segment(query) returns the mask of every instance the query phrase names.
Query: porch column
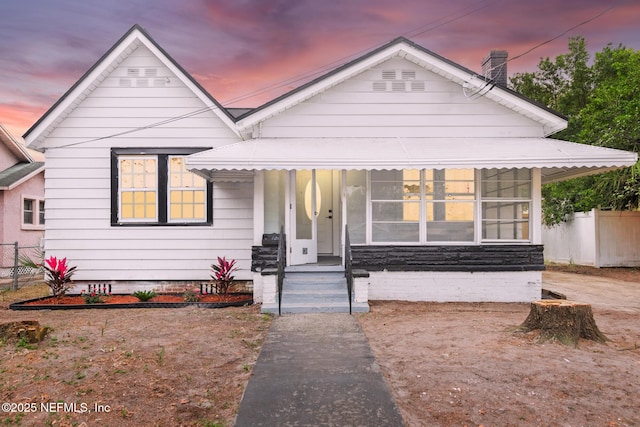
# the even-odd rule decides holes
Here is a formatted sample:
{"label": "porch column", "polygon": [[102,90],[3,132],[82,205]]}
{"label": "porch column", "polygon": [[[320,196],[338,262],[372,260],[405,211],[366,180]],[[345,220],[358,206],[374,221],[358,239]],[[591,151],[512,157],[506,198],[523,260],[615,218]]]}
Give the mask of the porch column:
{"label": "porch column", "polygon": [[253,215],[253,246],[262,246],[262,237],[264,233],[264,171],[259,170],[255,172],[253,183],[254,181],[254,192]]}

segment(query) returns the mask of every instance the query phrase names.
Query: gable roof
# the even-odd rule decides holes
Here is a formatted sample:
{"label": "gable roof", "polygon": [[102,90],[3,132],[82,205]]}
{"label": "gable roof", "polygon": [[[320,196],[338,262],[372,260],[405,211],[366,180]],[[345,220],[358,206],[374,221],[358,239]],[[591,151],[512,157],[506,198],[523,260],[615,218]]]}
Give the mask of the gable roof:
{"label": "gable roof", "polygon": [[21,143],[0,123],[0,142],[8,148],[16,158],[18,162],[33,162],[34,160],[29,152],[25,146]]}
{"label": "gable roof", "polygon": [[462,90],[468,90],[477,93],[542,124],[546,137],[567,127],[567,119],[558,113],[502,85],[496,83],[403,37],[400,37],[303,85],[238,117],[237,124],[241,131],[249,129],[261,121],[278,114],[350,78],[394,57],[402,57],[460,85]]}
{"label": "gable roof", "polygon": [[44,162],[39,162],[35,160],[27,148],[19,141],[0,123],[0,143],[4,144],[16,158],[17,162],[16,164],[4,170],[0,171],[0,190],[10,190],[31,178],[44,170]]}
{"label": "gable roof", "polygon": [[3,171],[0,171],[0,190],[10,190],[28,180],[32,177],[44,171],[44,162],[38,162],[28,163],[19,163]]}
{"label": "gable roof", "polygon": [[23,136],[29,146],[36,148],[41,148],[45,138],[53,129],[62,120],[84,99],[94,90],[101,81],[105,79],[112,70],[113,65],[121,63],[138,45],[144,45],[211,109],[235,134],[239,134],[234,124],[234,117],[220,104],[185,70],[159,45],[154,41],[142,27],[137,24],[130,29],[35,123]]}

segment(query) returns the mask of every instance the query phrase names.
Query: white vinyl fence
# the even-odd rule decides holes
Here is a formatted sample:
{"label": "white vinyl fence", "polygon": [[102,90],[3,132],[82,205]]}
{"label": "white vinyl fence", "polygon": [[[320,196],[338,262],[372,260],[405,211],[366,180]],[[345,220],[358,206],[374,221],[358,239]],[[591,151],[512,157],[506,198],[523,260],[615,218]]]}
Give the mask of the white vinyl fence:
{"label": "white vinyl fence", "polygon": [[572,220],[552,227],[543,227],[542,238],[544,246],[545,261],[567,264],[585,265],[599,267],[640,267],[640,211],[601,211],[595,209],[589,212],[576,213]]}

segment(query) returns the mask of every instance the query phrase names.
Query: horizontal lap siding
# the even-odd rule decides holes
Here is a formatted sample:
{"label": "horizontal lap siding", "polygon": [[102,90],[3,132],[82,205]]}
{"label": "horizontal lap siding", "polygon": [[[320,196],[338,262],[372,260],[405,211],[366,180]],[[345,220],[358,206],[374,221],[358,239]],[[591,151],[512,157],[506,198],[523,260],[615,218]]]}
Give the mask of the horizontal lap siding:
{"label": "horizontal lap siding", "polygon": [[[471,99],[466,96],[460,86],[402,59],[393,59],[328,90],[280,114],[266,120],[261,129],[261,137],[408,137],[543,137],[541,125],[483,97]],[[377,92],[373,90],[374,82],[382,82],[381,70],[410,70],[416,73],[416,81],[424,82],[424,91],[392,92]]]}
{"label": "horizontal lap siding", "polygon": [[[237,259],[242,270],[235,276],[240,279],[250,279],[251,248],[253,235],[253,183],[222,183],[213,185],[213,224],[209,226],[111,226],[110,148],[214,147],[237,141],[237,137],[215,113],[207,111],[160,126],[115,137],[110,136],[200,110],[206,106],[146,49],[140,47],[116,69],[48,136],[46,144],[46,224],[45,247],[47,255],[65,256],[79,269],[74,277],[78,280],[116,280],[133,281],[156,280],[209,280],[210,266],[218,255]],[[155,68],[158,78],[168,77],[170,81],[165,88],[120,87],[120,78],[126,78],[128,68]]]}

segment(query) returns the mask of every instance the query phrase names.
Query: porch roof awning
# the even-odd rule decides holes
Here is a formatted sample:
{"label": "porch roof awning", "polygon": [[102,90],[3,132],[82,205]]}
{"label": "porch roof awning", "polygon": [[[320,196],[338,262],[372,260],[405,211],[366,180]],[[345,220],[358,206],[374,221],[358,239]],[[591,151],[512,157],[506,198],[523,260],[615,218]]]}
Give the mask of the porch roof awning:
{"label": "porch roof awning", "polygon": [[244,141],[223,146],[188,156],[186,162],[187,168],[205,177],[214,178],[216,171],[341,169],[352,170],[474,168],[541,168],[543,183],[598,173],[632,165],[638,160],[636,153],[545,138],[264,138]]}

